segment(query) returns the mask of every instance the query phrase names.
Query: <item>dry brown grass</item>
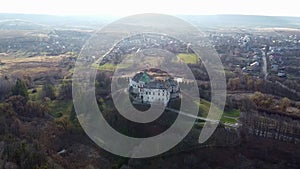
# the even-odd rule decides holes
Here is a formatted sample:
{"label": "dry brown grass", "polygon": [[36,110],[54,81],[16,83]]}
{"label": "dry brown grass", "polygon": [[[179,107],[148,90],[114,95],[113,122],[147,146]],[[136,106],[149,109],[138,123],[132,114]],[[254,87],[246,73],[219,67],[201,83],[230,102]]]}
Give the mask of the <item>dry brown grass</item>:
{"label": "dry brown grass", "polygon": [[6,64],[2,66],[0,66],[0,74],[10,75],[17,76],[34,76],[60,70],[59,69],[59,63],[62,58],[61,56],[41,56],[26,58],[16,58],[7,56],[5,57],[1,57],[1,61]]}

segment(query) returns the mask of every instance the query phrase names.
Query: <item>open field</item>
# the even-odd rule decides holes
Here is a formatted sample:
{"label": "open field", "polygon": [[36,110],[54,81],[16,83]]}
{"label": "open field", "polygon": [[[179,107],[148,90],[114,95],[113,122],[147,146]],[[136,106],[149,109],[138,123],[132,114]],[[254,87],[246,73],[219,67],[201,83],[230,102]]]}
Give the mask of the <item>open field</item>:
{"label": "open field", "polygon": [[68,73],[67,68],[62,65],[61,62],[63,58],[62,56],[47,56],[27,57],[17,58],[6,56],[8,57],[1,57],[0,74],[0,75],[4,76],[19,77],[30,77],[34,81],[39,79],[43,79],[48,76],[54,76],[58,78],[63,78],[64,75]]}
{"label": "open field", "polygon": [[177,56],[180,62],[181,60],[185,63],[190,64],[195,64],[199,62],[199,59],[197,55],[195,54],[191,54],[181,53],[177,55]]}
{"label": "open field", "polygon": [[224,123],[228,123],[235,124],[237,123],[240,116],[240,111],[235,109],[231,109],[233,110],[224,111],[223,115],[222,113],[221,122]]}

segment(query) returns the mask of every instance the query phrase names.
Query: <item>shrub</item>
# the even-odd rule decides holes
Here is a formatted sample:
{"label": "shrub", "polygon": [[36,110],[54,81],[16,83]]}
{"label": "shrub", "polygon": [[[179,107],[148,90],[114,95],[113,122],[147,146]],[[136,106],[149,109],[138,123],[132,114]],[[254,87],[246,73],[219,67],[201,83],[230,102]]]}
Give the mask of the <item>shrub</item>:
{"label": "shrub", "polygon": [[72,99],[72,83],[73,82],[64,80],[60,88],[59,93],[59,98],[66,100],[68,99]]}
{"label": "shrub", "polygon": [[24,81],[23,81],[19,79],[17,79],[16,83],[12,90],[12,94],[14,95],[18,95],[23,96],[27,101],[29,97],[28,94],[27,87]]}
{"label": "shrub", "polygon": [[41,95],[42,93],[42,98],[48,97],[49,98],[52,100],[54,100],[56,98],[55,93],[55,89],[53,85],[48,83],[46,84],[42,87],[42,91]]}

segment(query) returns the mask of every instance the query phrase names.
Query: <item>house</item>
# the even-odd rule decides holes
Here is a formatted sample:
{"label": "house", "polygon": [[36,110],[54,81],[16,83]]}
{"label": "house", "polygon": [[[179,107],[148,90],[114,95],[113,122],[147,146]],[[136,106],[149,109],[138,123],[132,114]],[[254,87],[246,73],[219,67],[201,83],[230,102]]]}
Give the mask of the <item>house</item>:
{"label": "house", "polygon": [[281,72],[278,72],[277,76],[282,78],[285,77],[286,77],[286,73],[283,71],[279,71]]}
{"label": "house", "polygon": [[278,72],[279,68],[279,65],[275,64],[272,64],[271,67],[271,71],[276,72]]}
{"label": "house", "polygon": [[135,99],[135,101],[142,103],[151,104],[155,103],[167,105],[170,100],[173,99],[179,98],[179,94],[180,90],[178,83],[169,75],[167,73],[157,69],[148,69],[150,70],[146,70],[143,72],[138,72],[138,73],[134,75],[134,77],[129,80],[129,92]]}
{"label": "house", "polygon": [[260,65],[259,62],[256,61],[252,63],[251,62],[250,67],[258,67]]}

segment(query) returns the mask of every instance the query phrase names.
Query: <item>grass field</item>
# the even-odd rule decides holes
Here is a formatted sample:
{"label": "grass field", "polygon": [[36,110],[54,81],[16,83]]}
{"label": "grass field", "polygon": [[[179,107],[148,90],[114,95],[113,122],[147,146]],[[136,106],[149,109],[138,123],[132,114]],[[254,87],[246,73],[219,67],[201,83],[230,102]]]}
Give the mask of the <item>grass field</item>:
{"label": "grass field", "polygon": [[234,109],[226,111],[225,110],[222,116],[221,121],[223,123],[229,123],[233,124],[237,123],[238,120],[240,115],[240,110]]}
{"label": "grass field", "polygon": [[231,109],[233,110],[224,111],[223,115],[237,118],[240,116],[240,110],[235,109]]}
{"label": "grass field", "polygon": [[99,66],[98,65],[98,70],[109,71],[115,71],[117,69],[122,69],[130,67],[131,65],[126,63],[122,64],[116,64],[106,63],[106,64]]}
{"label": "grass field", "polygon": [[194,64],[198,63],[199,59],[197,55],[195,54],[191,54],[181,53],[177,55],[177,57],[179,60],[179,61],[181,60],[186,63],[189,64]]}
{"label": "grass field", "polygon": [[199,105],[198,103],[199,107],[199,113],[202,115],[200,116],[206,117],[208,114],[211,104],[209,101],[202,99],[201,98]]}
{"label": "grass field", "polygon": [[[221,119],[220,118],[221,123],[229,123],[233,124],[237,123],[238,120],[240,115],[240,110],[232,109],[233,110],[228,110],[223,112]],[[211,104],[209,101],[202,99],[201,98],[200,103],[197,103],[199,107],[199,114],[203,117],[207,117]]]}
{"label": "grass field", "polygon": [[98,70],[99,70],[114,71],[117,67],[117,65],[109,63],[106,63],[106,64],[99,66],[98,65]]}
{"label": "grass field", "polygon": [[62,58],[61,56],[39,56],[33,57],[27,58],[29,57],[24,57],[4,56],[6,57],[1,57],[1,62],[6,64],[1,66],[0,67],[0,74],[4,74],[7,75],[7,74],[15,76],[29,76],[33,77],[37,75],[47,74],[60,71],[61,70],[59,66],[60,62]]}

